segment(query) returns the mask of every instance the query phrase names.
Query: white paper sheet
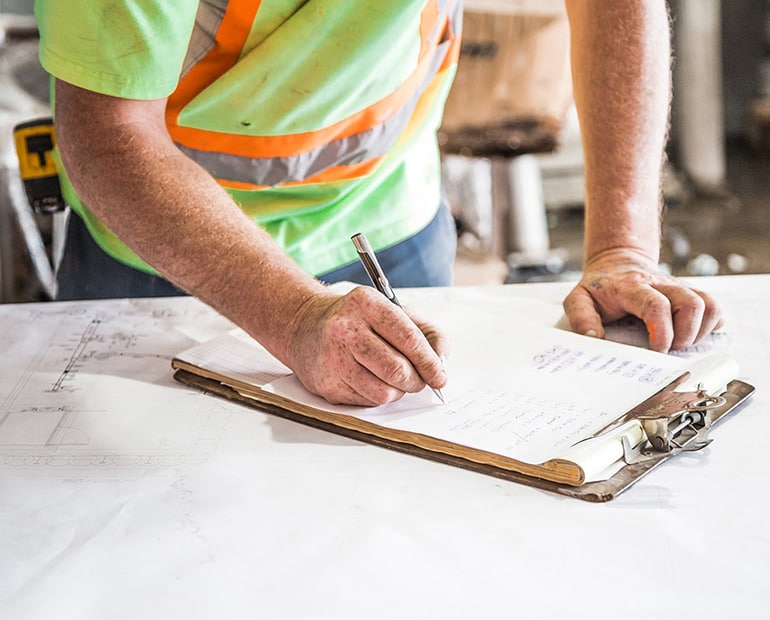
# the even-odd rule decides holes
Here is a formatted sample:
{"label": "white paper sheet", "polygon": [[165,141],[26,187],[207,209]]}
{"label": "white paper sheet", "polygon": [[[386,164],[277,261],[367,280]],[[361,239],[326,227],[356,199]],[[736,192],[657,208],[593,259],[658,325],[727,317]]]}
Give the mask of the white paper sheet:
{"label": "white paper sheet", "polygon": [[594,338],[589,338],[534,322],[529,316],[540,306],[541,311],[551,312],[550,306],[527,300],[507,300],[501,297],[477,295],[465,290],[418,293],[410,307],[440,326],[450,336],[452,353],[446,364],[449,382],[443,391],[447,403],[442,405],[430,390],[408,395],[398,401],[375,408],[335,406],[307,392],[295,377],[244,334],[231,334],[179,354],[182,359],[314,408],[345,414],[389,428],[417,433],[536,464],[562,456],[572,445],[592,435],[683,373],[683,363],[679,358]]}
{"label": "white paper sheet", "polygon": [[[0,306],[0,617],[16,620],[101,620],[237,618],[349,618],[440,617],[449,620],[473,617],[608,618],[649,619],[653,605],[673,617],[765,619],[770,605],[770,548],[767,439],[770,434],[770,321],[770,276],[708,278],[696,283],[724,302],[728,318],[723,343],[741,365],[741,377],[758,387],[749,405],[713,430],[714,444],[698,454],[675,457],[610,504],[593,505],[352,441],[186,389],[171,378],[170,358],[182,349],[229,331],[232,326],[192,299]],[[471,294],[544,299],[528,316],[544,325],[556,325],[569,284],[509,286]],[[629,587],[650,599],[629,604]],[[404,305],[413,303],[408,292],[398,291]]]}

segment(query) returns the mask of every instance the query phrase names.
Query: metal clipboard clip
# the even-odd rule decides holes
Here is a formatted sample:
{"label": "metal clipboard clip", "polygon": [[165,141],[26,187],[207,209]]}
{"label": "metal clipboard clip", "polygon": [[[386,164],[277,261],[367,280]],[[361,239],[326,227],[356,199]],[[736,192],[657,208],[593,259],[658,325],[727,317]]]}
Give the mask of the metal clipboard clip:
{"label": "metal clipboard clip", "polygon": [[713,441],[708,435],[713,419],[712,412],[723,408],[727,403],[726,397],[709,395],[705,390],[700,390],[690,394],[695,397],[685,404],[682,409],[669,415],[641,415],[637,418],[641,424],[645,439],[638,446],[633,446],[626,436],[622,437],[624,460],[627,464],[634,464],[653,459],[657,459],[664,455],[672,456],[681,452],[702,450]]}
{"label": "metal clipboard clip", "polygon": [[693,452],[703,449],[713,441],[708,435],[713,423],[736,405],[727,387],[740,371],[734,359],[727,355],[715,355],[704,358],[692,365],[690,369],[650,399],[628,413],[625,418],[635,418],[641,423],[644,439],[637,445],[633,447],[627,439],[623,438],[624,461],[630,465],[666,458],[682,452]]}
{"label": "metal clipboard clip", "polygon": [[739,373],[738,364],[729,356],[718,353],[695,362],[662,389],[593,435],[593,439],[607,438],[608,444],[601,444],[620,467],[607,478],[589,481],[578,487],[563,485],[556,487],[559,493],[594,502],[609,501],[627,489],[643,477],[676,454],[701,450],[711,443],[710,430],[730,413],[734,411],[754,393],[754,386],[736,378]]}
{"label": "metal clipboard clip", "polygon": [[621,419],[621,423],[634,419],[640,423],[643,433],[642,441],[634,446],[627,436],[622,436],[623,458],[626,464],[631,465],[660,460],[684,452],[693,452],[703,449],[713,441],[708,435],[713,423],[735,406],[735,401],[727,387],[738,374],[738,364],[728,355],[716,355],[702,359],[660,391],[630,411]]}

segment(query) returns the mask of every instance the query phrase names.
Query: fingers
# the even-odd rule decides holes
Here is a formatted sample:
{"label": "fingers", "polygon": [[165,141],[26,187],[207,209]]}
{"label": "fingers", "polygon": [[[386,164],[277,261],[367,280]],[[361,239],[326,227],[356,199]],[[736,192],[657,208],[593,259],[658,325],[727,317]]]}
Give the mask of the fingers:
{"label": "fingers", "polygon": [[424,388],[425,384],[407,360],[374,332],[366,322],[357,317],[342,314],[328,317],[314,339],[315,345],[312,357],[309,348],[305,348],[306,355],[301,356],[294,370],[296,375],[307,389],[334,404],[346,404],[366,406],[375,406],[400,399],[408,391],[417,391]]}
{"label": "fingers", "polygon": [[342,404],[363,406],[367,407],[376,406],[396,401],[403,397],[407,393],[384,382],[367,369],[359,364],[354,366],[351,373],[345,377],[339,376],[333,377],[329,375],[326,376],[332,383],[322,388],[325,393],[325,398],[334,404]]}
{"label": "fingers", "polygon": [[[423,390],[427,382],[422,373],[429,374],[428,369],[432,370],[436,366],[440,366],[440,361],[420,330],[404,315],[404,324],[399,325],[401,321],[386,321],[372,324],[374,331],[360,334],[358,338],[349,342],[347,346],[355,360],[385,387],[391,387],[403,392],[417,392]],[[437,378],[430,376],[434,383]]]}
{"label": "fingers", "polygon": [[709,295],[692,287],[687,283],[660,271],[655,261],[630,250],[617,249],[601,254],[586,262],[582,279],[564,301],[564,309],[574,331],[583,334],[603,336],[602,323],[615,321],[626,315],[632,315],[642,319],[648,329],[650,349],[666,352],[672,349],[681,349],[693,345],[723,324],[723,315],[718,303]]}
{"label": "fingers", "polygon": [[563,306],[571,327],[576,333],[593,337],[604,338],[604,330],[601,317],[597,310],[591,295],[583,287],[576,287],[564,300]]}
{"label": "fingers", "polygon": [[669,283],[651,285],[655,292],[649,292],[643,302],[642,308],[636,314],[645,322],[649,335],[650,348],[657,351],[681,350],[698,342],[723,324],[723,316],[720,307],[712,297],[705,293],[675,280]]}
{"label": "fingers", "polygon": [[332,402],[367,406],[387,403],[398,399],[408,392],[420,392],[427,385],[440,388],[447,382],[441,355],[447,355],[448,347],[446,337],[432,325],[418,318],[419,326],[399,307],[393,304],[384,296],[370,287],[358,287],[343,297],[325,296],[307,311],[297,332],[293,369],[300,380],[308,389]]}
{"label": "fingers", "polygon": [[419,392],[427,385],[440,389],[446,384],[447,378],[443,362],[448,355],[449,345],[447,337],[432,324],[413,313],[407,314],[400,308],[393,305],[372,289],[365,287],[357,295],[367,296],[366,307],[368,322],[380,340],[363,339],[357,346],[356,360],[385,383],[404,392]]}
{"label": "fingers", "polygon": [[[670,349],[678,350],[692,345],[696,340],[702,329],[703,321],[706,305],[705,300],[693,290],[677,284],[658,285],[654,288],[664,296],[665,300],[660,303],[660,311],[648,317],[642,317],[648,326],[651,347],[656,350],[668,351]],[[658,334],[659,329],[664,334]]]}
{"label": "fingers", "polygon": [[436,388],[444,387],[447,380],[444,364],[449,355],[450,349],[450,342],[446,334],[433,324],[411,311],[406,313],[422,334],[430,349],[425,349],[420,341],[420,351],[415,353],[416,360],[409,355],[415,365],[416,369],[427,385]]}
{"label": "fingers", "polygon": [[602,320],[609,321],[618,319],[625,313],[641,318],[648,331],[650,349],[661,352],[683,349],[694,344],[723,324],[723,313],[716,301],[706,293],[692,288],[680,281],[668,277],[662,281],[636,282],[631,286],[608,286],[593,288],[578,286],[565,298],[564,308],[573,330],[582,334],[603,337]]}
{"label": "fingers", "polygon": [[694,289],[695,292],[703,299],[705,306],[702,318],[701,327],[695,338],[696,343],[704,337],[721,328],[724,324],[724,316],[722,310],[717,301],[705,292]]}
{"label": "fingers", "polygon": [[[650,349],[661,352],[668,352],[671,348],[675,333],[674,308],[666,295],[652,287],[643,287],[629,299],[629,312],[642,320],[647,328]],[[689,325],[684,314],[678,323],[680,329],[689,332]]]}

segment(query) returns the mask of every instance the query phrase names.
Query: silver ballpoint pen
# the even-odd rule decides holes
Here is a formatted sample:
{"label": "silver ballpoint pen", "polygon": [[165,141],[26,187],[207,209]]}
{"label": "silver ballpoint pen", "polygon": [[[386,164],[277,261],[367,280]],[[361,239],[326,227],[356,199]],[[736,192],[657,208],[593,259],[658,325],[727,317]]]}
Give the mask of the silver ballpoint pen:
{"label": "silver ballpoint pen", "polygon": [[[360,259],[365,269],[375,288],[385,295],[391,302],[400,307],[402,307],[395,293],[391,287],[381,267],[373,250],[366,237],[363,233],[358,233],[350,237],[356,248]],[[435,395],[440,399],[442,403],[446,402],[442,392],[437,388],[431,388]]]}

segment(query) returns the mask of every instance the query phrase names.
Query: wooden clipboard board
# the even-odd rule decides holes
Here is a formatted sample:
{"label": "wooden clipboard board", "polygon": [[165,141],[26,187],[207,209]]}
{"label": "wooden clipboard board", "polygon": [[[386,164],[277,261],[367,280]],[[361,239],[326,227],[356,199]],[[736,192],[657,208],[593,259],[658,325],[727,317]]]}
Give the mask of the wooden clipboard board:
{"label": "wooden clipboard board", "polygon": [[[198,375],[183,369],[176,369],[174,378],[184,384],[279,417],[381,447],[529,486],[558,494],[591,502],[607,502],[618,496],[647,474],[681,451],[643,453],[639,451],[628,455],[630,461],[607,480],[586,483],[580,486],[571,486],[553,482],[455,456],[424,449],[414,445],[388,440],[331,424],[266,403],[261,403],[216,380]],[[708,403],[708,430],[744,403],[754,393],[754,386],[739,380],[733,380],[727,384],[726,388],[717,399]],[[675,384],[671,384],[633,410],[634,414],[641,417],[647,414],[658,419],[676,413],[684,401],[700,398],[698,394],[674,392]]]}

